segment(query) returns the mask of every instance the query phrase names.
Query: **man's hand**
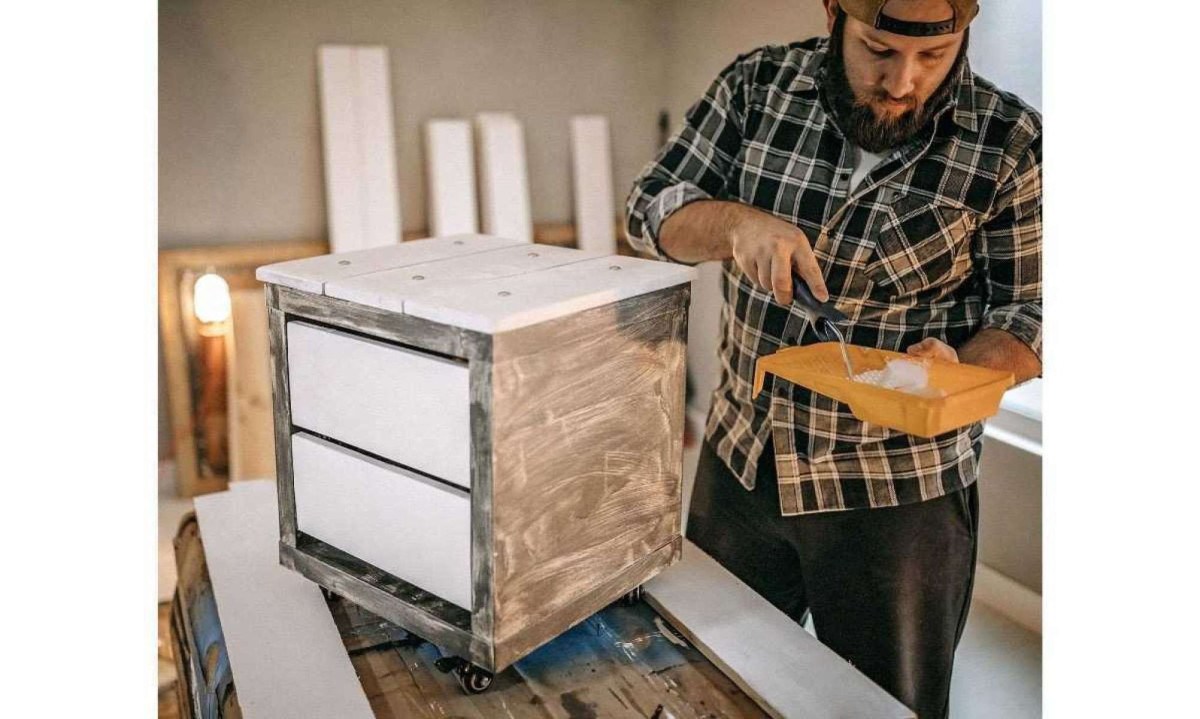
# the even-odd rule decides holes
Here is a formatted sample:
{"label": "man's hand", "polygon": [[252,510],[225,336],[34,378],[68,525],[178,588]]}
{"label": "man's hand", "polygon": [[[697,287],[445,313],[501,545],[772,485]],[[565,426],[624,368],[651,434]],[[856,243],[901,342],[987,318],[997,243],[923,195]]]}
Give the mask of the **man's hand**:
{"label": "man's hand", "polygon": [[670,257],[680,262],[733,259],[752,282],[774,294],[776,302],[786,306],[792,302],[792,276],[793,270],[805,281],[816,298],[823,302],[828,300],[829,294],[808,238],[801,229],[766,212],[741,203],[726,201],[704,200],[692,202],[674,213],[662,224],[660,242],[662,250]]}
{"label": "man's hand", "polygon": [[1041,374],[1042,369],[1040,360],[1026,344],[1006,331],[990,328],[980,331],[957,350],[935,338],[927,338],[907,348],[907,354],[950,362],[958,362],[1012,372],[1018,385]]}
{"label": "man's hand", "polygon": [[907,354],[946,362],[959,363],[958,352],[952,347],[933,337],[929,337],[916,344],[907,347]]}
{"label": "man's hand", "polygon": [[792,301],[793,289],[792,275],[793,271],[805,281],[816,298],[823,302],[830,298],[809,240],[801,229],[768,213],[743,205],[744,212],[739,212],[730,230],[730,243],[733,259],[747,276],[762,288],[773,292],[776,302],[787,307]]}

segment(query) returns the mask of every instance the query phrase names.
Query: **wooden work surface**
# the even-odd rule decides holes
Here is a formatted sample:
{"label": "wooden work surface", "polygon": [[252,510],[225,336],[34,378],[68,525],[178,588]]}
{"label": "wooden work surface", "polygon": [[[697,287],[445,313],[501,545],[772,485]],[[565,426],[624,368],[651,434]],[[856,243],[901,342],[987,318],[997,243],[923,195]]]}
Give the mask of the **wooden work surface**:
{"label": "wooden work surface", "polygon": [[434,664],[441,655],[437,647],[419,640],[350,603],[334,597],[329,605],[376,718],[427,717],[468,717],[474,719],[538,717],[581,719],[589,717],[767,717],[764,712],[698,651],[678,637],[648,605],[641,601],[630,606],[611,605],[500,673],[487,693],[471,696],[464,694],[451,674],[440,672]]}
{"label": "wooden work surface", "polygon": [[[607,717],[767,717],[765,713],[697,649],[681,639],[646,602],[609,606],[500,673],[487,693],[471,696],[464,694],[452,674],[439,671],[435,664],[442,655],[438,648],[336,596],[326,601],[374,715],[382,719],[420,717],[465,717],[474,719],[544,717],[576,719]],[[196,694],[204,690],[189,680],[185,667],[193,658],[182,628],[188,624],[192,637],[221,637],[203,653],[209,657],[225,657],[219,616],[211,605],[212,589],[199,528],[193,517],[184,521],[176,538],[177,559],[182,568],[173,609],[172,644],[180,669],[180,708],[182,717],[196,717],[193,706],[208,706],[213,716],[240,717],[234,686],[219,702],[195,702]],[[217,675],[209,676],[210,685],[232,684],[227,659],[216,662]]]}

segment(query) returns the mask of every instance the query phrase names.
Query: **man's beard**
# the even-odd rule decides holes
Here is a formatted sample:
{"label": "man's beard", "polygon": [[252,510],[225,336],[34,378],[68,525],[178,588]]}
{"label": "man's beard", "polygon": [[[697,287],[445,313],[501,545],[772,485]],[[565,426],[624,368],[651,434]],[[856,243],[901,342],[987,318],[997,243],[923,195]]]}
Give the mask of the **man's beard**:
{"label": "man's beard", "polygon": [[[945,103],[951,93],[966,57],[968,35],[964,37],[953,66],[938,88],[924,104],[919,103],[915,97],[906,98],[909,107],[898,115],[892,115],[879,119],[869,104],[856,97],[846,75],[843,54],[843,40],[847,15],[839,9],[830,37],[826,55],[823,91],[829,110],[849,140],[865,151],[878,154],[908,142],[922,130],[931,118]],[[887,91],[875,91],[875,100],[887,100]]]}

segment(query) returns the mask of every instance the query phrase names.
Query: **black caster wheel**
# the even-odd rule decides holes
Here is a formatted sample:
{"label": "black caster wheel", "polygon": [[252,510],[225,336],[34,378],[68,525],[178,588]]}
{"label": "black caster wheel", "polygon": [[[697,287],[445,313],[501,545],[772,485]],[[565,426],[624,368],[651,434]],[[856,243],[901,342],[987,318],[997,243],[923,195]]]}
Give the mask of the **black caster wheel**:
{"label": "black caster wheel", "polygon": [[493,674],[458,657],[443,657],[435,661],[435,667],[441,672],[453,672],[457,681],[464,692],[468,694],[479,694],[489,689],[493,681]]}
{"label": "black caster wheel", "polygon": [[620,602],[621,606],[634,606],[643,600],[643,589],[642,585],[639,585],[628,592],[621,598]]}
{"label": "black caster wheel", "polygon": [[479,694],[489,689],[493,681],[493,675],[487,671],[464,661],[455,672],[456,679],[465,693],[470,694]]}

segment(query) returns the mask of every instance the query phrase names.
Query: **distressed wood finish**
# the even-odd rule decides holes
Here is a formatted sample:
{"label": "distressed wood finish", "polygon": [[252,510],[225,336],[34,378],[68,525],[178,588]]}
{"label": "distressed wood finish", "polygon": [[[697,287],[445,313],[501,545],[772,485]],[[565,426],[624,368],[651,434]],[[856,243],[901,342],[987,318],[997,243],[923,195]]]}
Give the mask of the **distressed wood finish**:
{"label": "distressed wood finish", "polygon": [[[495,337],[492,462],[495,479],[493,502],[497,665],[505,665],[632,588],[676,558],[679,538],[686,328],[686,289],[676,289],[573,315],[567,341],[554,322]],[[628,571],[630,581],[601,581],[597,578],[621,578]],[[652,314],[646,309],[681,308]]]}
{"label": "distressed wood finish", "polygon": [[286,315],[279,309],[277,288],[269,285],[266,292],[268,305],[268,329],[271,352],[270,362],[276,465],[276,483],[281,542],[292,547],[296,545],[297,525],[296,520],[291,440],[292,428],[290,409],[290,386],[287,363]]}
{"label": "distressed wood finish", "polygon": [[[281,562],[333,591],[490,671],[500,671],[650,578],[679,558],[685,349],[689,285],[680,284],[499,334],[479,332],[275,284],[269,290],[279,478]],[[297,529],[290,436],[304,428],[292,422],[288,368],[274,364],[287,357],[286,323],[303,321],[467,362],[469,380],[470,484],[472,603],[469,611],[451,605],[408,582]]]}
{"label": "distressed wood finish", "polygon": [[300,534],[298,548],[280,543],[281,563],[340,596],[345,596],[369,611],[402,626],[458,655],[485,667],[490,663],[491,651],[486,642],[470,632],[470,613],[456,606],[311,537]]}
{"label": "distressed wood finish", "polygon": [[351,330],[431,352],[468,360],[473,359],[468,350],[481,346],[480,339],[485,336],[467,330],[397,313],[364,306],[343,300],[272,285],[270,289],[277,307],[288,315],[311,320],[338,328]]}

